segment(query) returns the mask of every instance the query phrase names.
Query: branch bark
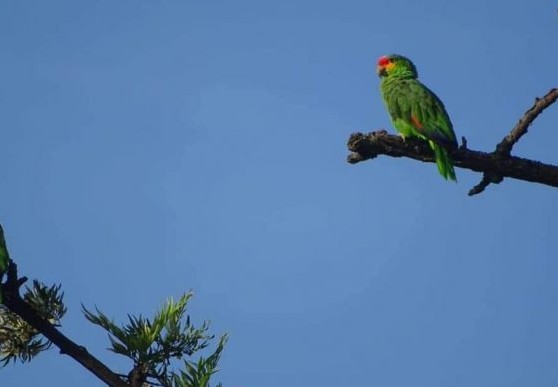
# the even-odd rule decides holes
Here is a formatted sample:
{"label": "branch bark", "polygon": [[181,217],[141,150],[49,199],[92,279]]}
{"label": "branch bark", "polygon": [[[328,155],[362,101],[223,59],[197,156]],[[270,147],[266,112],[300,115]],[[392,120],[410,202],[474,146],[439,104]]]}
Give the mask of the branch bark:
{"label": "branch bark", "polygon": [[[468,149],[465,140],[462,145],[452,154],[456,167],[473,170],[473,171],[485,173],[491,183],[499,183],[503,177],[506,177],[558,187],[558,166],[546,164],[536,161],[508,155],[499,155],[495,153],[489,153]],[[354,133],[349,137],[348,148],[351,152],[348,157],[348,162],[354,164],[383,155],[394,157],[406,157],[425,162],[434,162],[434,155],[426,142],[410,138],[403,140],[400,136],[388,134],[385,129],[367,134],[359,133]],[[469,194],[475,194],[472,189]]]}
{"label": "branch bark", "polygon": [[104,364],[88,352],[86,348],[78,345],[63,334],[51,324],[40,317],[20,296],[19,289],[26,280],[26,277],[18,278],[16,264],[12,261],[10,261],[7,274],[7,280],[5,284],[0,284],[4,298],[3,302],[7,309],[19,316],[58,347],[61,353],[70,356],[105,383],[112,387],[130,387],[130,385],[121,379],[117,374],[113,372]]}

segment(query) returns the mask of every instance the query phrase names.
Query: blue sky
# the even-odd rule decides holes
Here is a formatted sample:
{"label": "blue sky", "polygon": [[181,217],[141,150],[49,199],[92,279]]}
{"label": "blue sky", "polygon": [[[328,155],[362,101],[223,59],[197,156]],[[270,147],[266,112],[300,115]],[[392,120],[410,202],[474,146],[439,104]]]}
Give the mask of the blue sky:
{"label": "blue sky", "polygon": [[[375,64],[380,54],[397,53],[413,58],[422,80],[444,100],[458,136],[467,136],[470,148],[491,151],[533,101],[556,85],[558,22],[557,3],[549,1],[344,1],[48,1],[7,1],[0,3],[0,126],[2,131],[0,219],[22,275],[64,285],[69,311],[62,330],[120,373],[128,373],[130,364],[105,350],[108,344],[104,333],[84,320],[79,305],[97,306],[121,322],[128,313],[152,314],[167,298],[194,289],[190,311],[194,321],[212,320],[212,332],[231,334],[216,379],[227,387],[324,386],[555,386],[558,382],[558,258],[556,252],[558,190],[509,179],[472,199],[466,193],[481,178],[476,172],[457,170],[459,184],[444,182],[433,165],[385,157],[352,166],[346,163],[346,141],[350,133],[391,127],[379,95]],[[99,386],[99,380],[53,349],[28,364],[1,369],[2,385],[18,387],[38,385]],[[513,153],[556,164],[558,105],[545,111]]]}

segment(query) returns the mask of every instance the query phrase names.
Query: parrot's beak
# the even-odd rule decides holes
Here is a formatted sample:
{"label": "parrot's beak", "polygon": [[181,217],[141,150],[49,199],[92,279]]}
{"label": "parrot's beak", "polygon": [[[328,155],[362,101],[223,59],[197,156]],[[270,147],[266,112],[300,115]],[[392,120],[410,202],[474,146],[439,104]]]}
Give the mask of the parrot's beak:
{"label": "parrot's beak", "polygon": [[377,66],[376,71],[379,77],[382,77],[387,75],[387,72],[385,67],[383,66]]}

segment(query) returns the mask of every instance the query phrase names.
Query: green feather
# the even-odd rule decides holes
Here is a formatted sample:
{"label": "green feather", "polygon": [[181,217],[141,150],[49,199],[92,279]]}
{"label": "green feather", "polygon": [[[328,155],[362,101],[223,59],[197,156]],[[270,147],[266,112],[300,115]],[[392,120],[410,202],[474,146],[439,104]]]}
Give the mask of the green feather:
{"label": "green feather", "polygon": [[[4,236],[3,230],[1,224],[0,226],[0,283],[1,283],[3,276],[6,271],[8,266],[9,256]],[[0,288],[0,303],[2,303],[2,292]]]}
{"label": "green feather", "polygon": [[452,124],[443,104],[437,96],[417,79],[418,75],[414,64],[407,58],[397,55],[391,55],[382,59],[377,70],[381,78],[380,88],[384,102],[391,117],[393,125],[402,137],[414,137],[427,141],[434,153],[435,160],[440,173],[445,179],[456,180],[451,152],[457,148],[457,143]]}
{"label": "green feather", "polygon": [[9,256],[5,240],[2,226],[0,224],[0,276],[4,273],[6,272],[8,264]]}
{"label": "green feather", "polygon": [[438,145],[432,141],[429,141],[429,145],[433,150],[435,155],[435,159],[438,169],[439,173],[446,179],[457,181],[455,173],[453,166],[453,161],[448,153],[446,149]]}

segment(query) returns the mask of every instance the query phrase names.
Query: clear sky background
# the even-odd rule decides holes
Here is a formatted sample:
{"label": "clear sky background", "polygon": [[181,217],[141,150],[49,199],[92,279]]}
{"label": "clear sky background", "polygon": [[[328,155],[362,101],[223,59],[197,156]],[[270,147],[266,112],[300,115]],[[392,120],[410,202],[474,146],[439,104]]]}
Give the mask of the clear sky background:
{"label": "clear sky background", "polygon": [[[491,151],[535,99],[557,85],[558,53],[558,3],[551,1],[348,0],[224,1],[33,1],[5,0],[0,3],[0,96],[1,164],[0,216],[12,255],[23,275],[63,285],[69,310],[62,330],[120,373],[128,373],[132,364],[108,351],[105,333],[82,318],[79,303],[100,308],[120,322],[130,313],[151,315],[167,298],[194,289],[190,312],[194,321],[212,320],[211,332],[231,334],[216,379],[228,387],[376,386],[389,387],[424,386],[556,386],[558,382],[558,189],[509,179],[471,199],[466,193],[482,176],[459,168],[457,185],[442,180],[433,164],[384,157],[356,165],[346,164],[346,142],[350,133],[391,127],[379,94],[375,65],[380,54],[401,53],[413,59],[423,80],[446,104],[458,137],[465,136],[472,149]],[[27,365],[12,365],[0,371],[1,386],[100,386],[100,382],[71,359],[51,350]],[[558,104],[545,111],[513,153],[558,165]]]}

